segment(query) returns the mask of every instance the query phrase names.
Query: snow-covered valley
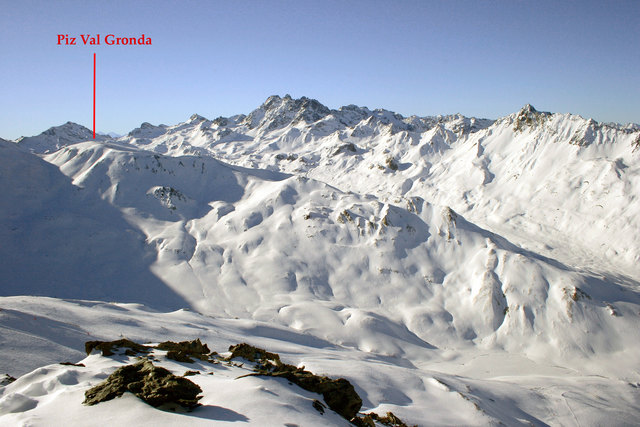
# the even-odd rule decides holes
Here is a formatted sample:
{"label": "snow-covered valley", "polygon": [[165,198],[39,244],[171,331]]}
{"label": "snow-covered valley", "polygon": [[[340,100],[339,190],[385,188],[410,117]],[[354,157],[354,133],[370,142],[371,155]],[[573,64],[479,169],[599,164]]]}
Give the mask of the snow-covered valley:
{"label": "snow-covered valley", "polygon": [[[222,355],[230,345],[245,342],[280,354],[286,362],[323,375],[349,379],[362,399],[362,413],[391,411],[411,425],[633,425],[640,415],[640,200],[640,127],[597,123],[575,115],[538,112],[531,106],[496,121],[459,116],[411,117],[350,105],[334,111],[311,99],[273,96],[250,114],[212,120],[196,115],[175,126],[143,124],[124,137],[91,139],[87,129],[71,123],[16,141],[0,141],[0,228],[2,264],[0,268],[0,371],[19,378],[0,389],[0,425],[100,424],[135,420],[148,424],[348,425],[348,421],[328,409],[324,414],[312,406],[313,394],[273,378],[245,377],[247,366],[199,364],[200,375],[188,377],[203,389],[202,406],[184,414],[157,410],[129,395],[91,407],[82,405],[84,393],[120,366],[135,361],[135,356],[84,354],[84,341],[127,338],[141,343],[200,339]],[[194,367],[159,357],[160,363],[178,375]],[[65,361],[84,363],[84,367],[56,364]]]}

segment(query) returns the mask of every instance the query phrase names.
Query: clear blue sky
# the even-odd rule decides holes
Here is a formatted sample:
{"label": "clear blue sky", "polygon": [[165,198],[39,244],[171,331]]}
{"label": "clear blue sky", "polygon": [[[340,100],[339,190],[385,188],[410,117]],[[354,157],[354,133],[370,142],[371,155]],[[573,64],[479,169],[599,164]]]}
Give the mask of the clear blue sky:
{"label": "clear blue sky", "polygon": [[[98,73],[97,131],[127,132],[142,122],[177,124],[196,112],[209,118],[250,112],[272,94],[313,97],[332,109],[347,104],[389,109],[405,115],[432,115],[454,113],[491,118],[510,114],[528,102],[543,110],[575,113],[601,121],[640,122],[640,0],[589,1],[449,0],[330,1],[182,1],[70,1],[0,0],[0,85],[4,108],[0,117],[0,137],[13,139],[23,135],[32,135],[70,120],[92,128],[92,53],[97,53]],[[56,46],[58,33],[133,36],[144,34],[152,38],[152,46]]]}

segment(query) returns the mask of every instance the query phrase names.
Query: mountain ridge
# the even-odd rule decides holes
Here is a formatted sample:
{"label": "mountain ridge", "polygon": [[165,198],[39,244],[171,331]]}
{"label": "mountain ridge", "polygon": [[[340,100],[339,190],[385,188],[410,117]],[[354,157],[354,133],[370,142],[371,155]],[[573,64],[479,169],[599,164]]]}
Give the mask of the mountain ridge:
{"label": "mountain ridge", "polygon": [[[114,142],[172,156],[181,155],[212,156],[238,166],[298,174],[325,182],[343,190],[375,195],[388,202],[407,196],[419,196],[451,207],[489,229],[499,226],[520,244],[529,244],[527,240],[518,240],[522,230],[534,229],[539,222],[570,241],[583,241],[585,236],[576,229],[585,215],[600,228],[608,226],[596,212],[608,205],[615,206],[613,195],[634,194],[627,189],[639,187],[635,180],[636,158],[640,144],[640,128],[612,126],[571,114],[539,112],[528,103],[519,111],[494,121],[464,117],[457,115],[426,118],[404,117],[387,111],[351,106],[330,110],[315,100],[303,97],[298,99],[273,95],[247,116],[241,115],[210,120],[196,114],[186,121],[173,126],[144,124]],[[636,265],[640,256],[640,249],[623,233],[618,240],[624,265],[617,265],[634,277],[640,270]],[[520,182],[524,172],[537,175],[534,182],[529,180],[525,191],[514,194],[505,193],[500,189]],[[538,199],[557,211],[558,215],[548,216],[543,208],[530,219],[532,211],[526,209],[526,200]],[[632,210],[624,209],[622,217],[604,216],[614,223],[638,223],[634,216],[637,200],[630,198]],[[498,203],[492,215],[478,209],[474,199],[488,203],[488,191]],[[564,194],[577,203],[574,209],[568,209],[555,194]],[[57,142],[46,149],[47,140],[37,142],[37,137],[33,137],[40,152],[53,150],[60,146]],[[599,247],[606,248],[604,235],[589,244],[588,252]],[[591,204],[578,203],[575,193],[576,187],[589,198]],[[611,258],[603,253],[587,255],[594,260],[599,257]],[[458,193],[441,191],[444,187],[461,189]],[[517,226],[512,219],[518,216],[526,222]],[[573,166],[568,170],[562,167],[561,160]],[[604,193],[593,186],[594,182],[603,188]],[[557,256],[543,250],[545,256]]]}
{"label": "mountain ridge", "polygon": [[[287,94],[283,97],[272,95],[260,106],[247,115],[242,114],[210,120],[198,114],[194,114],[186,121],[174,126],[161,125],[153,125],[147,122],[142,123],[140,127],[130,131],[124,136],[113,136],[99,133],[97,140],[122,139],[128,137],[141,137],[147,131],[146,138],[159,136],[163,131],[176,126],[206,122],[208,126],[226,127],[230,124],[245,125],[251,130],[257,127],[272,131],[292,123],[303,122],[308,125],[321,121],[330,115],[347,128],[353,128],[367,120],[377,121],[384,125],[391,125],[391,133],[402,131],[421,132],[427,131],[440,124],[458,121],[462,123],[455,127],[455,131],[474,132],[485,129],[494,123],[503,121],[515,116],[518,130],[525,124],[532,124],[533,117],[551,117],[559,114],[574,120],[584,120],[594,129],[608,128],[627,133],[640,132],[640,125],[631,123],[624,125],[617,123],[606,123],[584,118],[580,115],[543,112],[537,110],[530,104],[525,104],[519,111],[494,120],[469,117],[458,114],[431,116],[417,116],[413,115],[408,117],[380,108],[372,110],[352,104],[333,109],[328,108],[315,99],[304,97],[296,99]],[[23,136],[13,141],[36,152],[51,151],[73,143],[93,140],[91,131],[83,126],[69,121],[61,125],[52,127],[37,135],[27,137]],[[271,115],[268,117],[261,117],[265,112]]]}
{"label": "mountain ridge", "polygon": [[[0,336],[14,351],[0,362],[0,369],[25,373],[64,357],[82,359],[78,347],[83,339],[128,337],[138,340],[195,339],[238,343],[236,336],[284,354],[316,372],[338,373],[356,384],[366,410],[391,411],[412,422],[442,425],[555,424],[581,425],[608,419],[627,425],[637,418],[640,371],[635,355],[640,351],[640,244],[636,238],[640,223],[640,166],[636,130],[599,124],[575,115],[540,112],[530,105],[495,121],[453,116],[417,118],[350,105],[331,111],[314,100],[271,97],[250,114],[210,120],[196,114],[178,125],[143,124],[122,137],[79,141],[88,132],[71,123],[23,143],[0,141],[0,178],[7,184],[0,202],[1,279],[7,282],[0,300]],[[107,362],[95,353],[82,360],[87,368],[82,374],[67,365],[38,368],[0,392],[0,420],[51,419],[51,409],[74,384],[88,385],[130,359],[122,354]],[[205,397],[215,407],[202,409],[203,422],[219,422],[215,406],[223,404],[240,414],[257,414],[214,393]],[[232,383],[236,392],[264,397],[275,386],[247,378]],[[230,367],[240,375],[243,366],[220,366],[214,378],[223,378]],[[72,414],[77,423],[86,415],[79,401]],[[318,421],[319,414],[301,409],[301,419]],[[131,400],[116,399],[114,408],[130,408]],[[167,364],[180,375],[185,367]]]}

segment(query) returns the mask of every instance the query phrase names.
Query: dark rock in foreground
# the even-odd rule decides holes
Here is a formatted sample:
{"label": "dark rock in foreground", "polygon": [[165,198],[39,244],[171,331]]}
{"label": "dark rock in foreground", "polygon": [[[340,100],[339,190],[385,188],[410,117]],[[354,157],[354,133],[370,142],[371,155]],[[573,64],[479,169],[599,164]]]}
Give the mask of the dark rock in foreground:
{"label": "dark rock in foreground", "polygon": [[16,378],[13,377],[8,374],[2,374],[4,375],[0,375],[0,386],[5,386],[12,383],[12,382],[16,381]]}
{"label": "dark rock in foreground", "polygon": [[127,391],[132,393],[152,406],[157,407],[167,404],[177,404],[187,408],[193,408],[199,405],[198,400],[201,398],[197,395],[202,392],[200,387],[188,379],[176,376],[164,368],[154,366],[149,360],[144,360],[132,365],[124,366],[118,369],[104,381],[86,392],[84,404],[92,405],[118,397]]}
{"label": "dark rock in foreground", "polygon": [[145,353],[150,351],[150,347],[145,346],[134,342],[128,339],[119,339],[121,340],[109,341],[89,341],[85,343],[85,351],[88,356],[95,349],[101,351],[103,356],[110,356],[114,354],[114,350],[120,348],[127,348],[126,355],[131,355],[133,356],[140,352]]}
{"label": "dark rock in foreground", "polygon": [[354,420],[352,420],[353,424],[359,427],[376,427],[376,422],[385,426],[394,427],[409,427],[401,419],[396,416],[391,412],[387,412],[386,416],[380,416],[372,412],[368,414],[366,414],[362,417],[358,417]]}
{"label": "dark rock in foreground", "polygon": [[257,362],[256,371],[254,375],[282,377],[308,391],[321,394],[328,407],[348,420],[354,419],[362,405],[362,400],[350,382],[343,378],[333,379],[328,377],[316,375],[310,372],[292,365],[285,364],[280,361],[279,355],[243,343],[229,348],[232,353],[230,358],[241,357],[253,362]]}
{"label": "dark rock in foreground", "polygon": [[[90,341],[85,344],[87,355],[97,348],[105,356],[113,355],[117,349],[126,348],[125,354],[132,356],[143,353],[145,358],[136,364],[124,366],[118,369],[104,381],[86,392],[84,404],[91,405],[119,397],[125,392],[131,392],[152,406],[170,408],[174,404],[189,409],[199,406],[198,400],[203,396],[198,396],[202,391],[201,387],[184,377],[201,374],[200,372],[189,370],[181,377],[174,375],[165,368],[154,366],[147,353],[154,349],[167,351],[166,357],[180,362],[194,363],[191,357],[212,363],[220,363],[210,357],[219,355],[198,339],[190,341],[175,342],[167,341],[154,346],[146,346],[124,339],[114,341]],[[245,343],[229,346],[231,355],[225,359],[229,362],[238,357],[254,363],[253,373],[239,377],[254,376],[280,377],[308,391],[322,394],[326,406],[319,400],[313,400],[313,407],[322,414],[328,407],[358,427],[373,427],[379,424],[396,427],[406,427],[405,423],[389,411],[384,417],[373,413],[358,415],[362,405],[362,400],[351,383],[343,378],[334,379],[329,377],[317,375],[300,367],[283,363],[277,353],[272,353]]]}
{"label": "dark rock in foreground", "polygon": [[207,361],[208,360],[208,356],[211,352],[207,345],[201,343],[200,338],[192,341],[183,341],[178,343],[170,341],[160,343],[156,348],[158,349],[167,351],[167,358],[180,362],[193,363],[192,357]]}

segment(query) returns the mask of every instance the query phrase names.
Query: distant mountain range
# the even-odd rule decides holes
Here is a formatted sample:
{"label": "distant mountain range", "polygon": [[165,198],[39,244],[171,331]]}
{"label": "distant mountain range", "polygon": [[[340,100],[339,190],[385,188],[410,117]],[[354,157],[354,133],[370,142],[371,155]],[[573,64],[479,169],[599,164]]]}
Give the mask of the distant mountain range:
{"label": "distant mountain range", "polygon": [[[293,330],[335,346],[413,366],[417,375],[427,375],[423,369],[460,373],[445,363],[449,354],[489,354],[496,361],[505,354],[550,367],[575,370],[578,383],[591,375],[601,375],[608,407],[618,408],[622,422],[638,415],[638,407],[615,403],[618,384],[639,383],[640,371],[635,355],[640,349],[640,167],[640,126],[599,123],[576,115],[540,112],[530,105],[495,121],[461,116],[407,117],[388,111],[350,105],[333,110],[312,99],[272,96],[250,114],[208,119],[196,114],[173,126],[144,124],[121,137],[98,135],[94,141],[90,130],[69,122],[35,136],[0,142],[0,170],[4,189],[0,204],[1,295],[30,295],[54,298],[140,304],[160,311],[187,308],[205,316],[242,319]],[[452,423],[510,422],[512,405],[494,406],[485,394],[475,402],[484,415],[453,417]],[[553,424],[553,410],[528,408],[521,401],[515,405],[530,420]],[[397,396],[388,404],[408,407],[407,416],[416,423],[425,407]],[[598,411],[584,400],[567,398],[590,415]],[[559,389],[572,390],[582,388],[566,382]],[[521,386],[532,391],[537,385],[525,381]],[[552,393],[540,398],[550,406]]]}

